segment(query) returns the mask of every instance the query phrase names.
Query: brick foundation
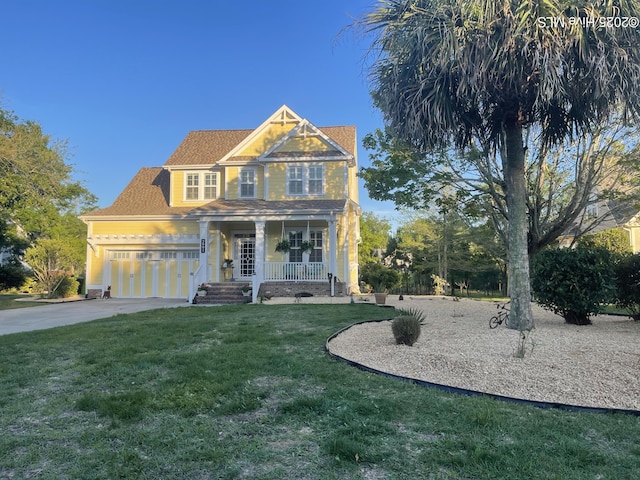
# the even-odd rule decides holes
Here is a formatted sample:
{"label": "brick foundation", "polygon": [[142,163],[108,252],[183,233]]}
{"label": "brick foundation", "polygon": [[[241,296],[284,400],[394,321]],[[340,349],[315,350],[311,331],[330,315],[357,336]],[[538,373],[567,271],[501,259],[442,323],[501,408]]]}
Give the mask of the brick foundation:
{"label": "brick foundation", "polygon": [[98,299],[102,297],[102,289],[88,289],[87,292],[87,298],[90,299]]}
{"label": "brick foundation", "polygon": [[[297,294],[302,293],[309,293],[315,296],[330,296],[330,286],[328,281],[326,282],[274,282],[262,283],[259,290],[258,296],[275,297],[293,297]],[[335,296],[341,297],[346,296],[347,288],[346,283],[342,282],[336,282],[335,287]]]}

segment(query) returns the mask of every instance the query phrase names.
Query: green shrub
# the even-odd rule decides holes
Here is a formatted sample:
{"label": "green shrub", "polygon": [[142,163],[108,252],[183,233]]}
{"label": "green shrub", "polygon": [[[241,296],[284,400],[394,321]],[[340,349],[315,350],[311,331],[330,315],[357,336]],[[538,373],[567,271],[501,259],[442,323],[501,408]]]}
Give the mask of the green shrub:
{"label": "green shrub", "polygon": [[59,298],[57,297],[67,298],[78,294],[79,282],[74,278],[70,276],[65,275],[50,296],[53,298]]}
{"label": "green shrub", "polygon": [[616,276],[617,297],[616,300],[617,305],[628,310],[632,318],[637,321],[640,321],[640,253],[622,258],[618,263],[615,270]]}
{"label": "green shrub", "polygon": [[421,323],[419,319],[411,315],[403,315],[393,319],[392,324],[392,331],[397,344],[402,344],[411,346],[416,342],[420,335],[421,329]]}
{"label": "green shrub", "polygon": [[381,263],[371,262],[361,267],[361,278],[365,283],[373,286],[375,292],[381,293],[390,290],[398,284],[400,280],[400,276],[399,272],[383,265]]}
{"label": "green shrub", "polygon": [[614,299],[615,285],[615,276],[612,263],[613,257],[608,250],[600,248],[579,247],[575,249],[548,249],[537,254],[533,263],[532,288],[539,303],[544,307],[563,317],[567,323],[579,325],[587,325],[591,323],[590,317],[600,312],[602,305],[610,302]]}

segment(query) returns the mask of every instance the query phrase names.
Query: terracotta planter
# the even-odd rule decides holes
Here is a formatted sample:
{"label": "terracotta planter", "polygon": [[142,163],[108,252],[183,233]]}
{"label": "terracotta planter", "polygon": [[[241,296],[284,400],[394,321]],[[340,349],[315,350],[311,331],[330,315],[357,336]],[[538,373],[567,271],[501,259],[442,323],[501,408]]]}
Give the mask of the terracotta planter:
{"label": "terracotta planter", "polygon": [[387,293],[374,293],[375,301],[376,305],[383,305],[386,303]]}

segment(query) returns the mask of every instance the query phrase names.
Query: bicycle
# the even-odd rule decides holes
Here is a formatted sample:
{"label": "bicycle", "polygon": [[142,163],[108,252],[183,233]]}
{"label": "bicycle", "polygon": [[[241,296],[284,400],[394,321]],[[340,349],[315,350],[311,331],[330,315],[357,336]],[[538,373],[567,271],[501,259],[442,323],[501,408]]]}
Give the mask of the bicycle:
{"label": "bicycle", "polygon": [[497,305],[496,308],[500,310],[496,315],[492,316],[489,321],[489,326],[491,330],[502,324],[508,321],[510,309],[506,306],[511,302],[507,302]]}

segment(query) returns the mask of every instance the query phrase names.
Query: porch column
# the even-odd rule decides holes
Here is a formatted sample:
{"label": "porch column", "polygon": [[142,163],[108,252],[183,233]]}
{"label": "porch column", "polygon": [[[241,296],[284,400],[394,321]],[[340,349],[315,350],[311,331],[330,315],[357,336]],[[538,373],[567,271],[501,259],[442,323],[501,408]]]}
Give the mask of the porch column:
{"label": "porch column", "polygon": [[200,231],[200,235],[199,266],[200,273],[198,281],[201,282],[206,282],[209,278],[209,268],[208,264],[209,248],[209,221],[200,221],[199,224]]}
{"label": "porch column", "polygon": [[254,303],[257,301],[259,285],[263,282],[264,276],[265,248],[265,221],[255,221],[255,254],[254,273],[253,280],[252,299]]}
{"label": "porch column", "polygon": [[[328,240],[329,250],[329,271],[333,276],[335,278],[338,272],[337,259],[337,226],[335,217],[333,215],[328,222],[329,224],[329,236]],[[331,287],[331,295],[334,296],[334,288],[332,282]]]}

